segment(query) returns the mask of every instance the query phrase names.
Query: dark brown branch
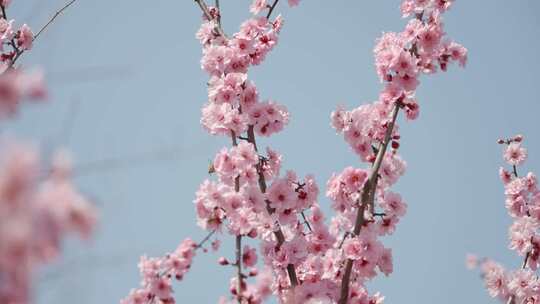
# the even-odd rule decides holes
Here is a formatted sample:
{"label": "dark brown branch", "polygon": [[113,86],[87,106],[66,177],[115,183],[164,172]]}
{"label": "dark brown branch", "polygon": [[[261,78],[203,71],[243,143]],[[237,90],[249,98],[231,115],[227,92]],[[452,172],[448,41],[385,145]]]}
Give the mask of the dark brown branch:
{"label": "dark brown branch", "polygon": [[312,228],[309,222],[304,213],[304,211],[302,211],[301,213],[302,219],[303,217],[304,222],[307,226],[310,232],[313,232]]}
{"label": "dark brown branch", "polygon": [[[378,152],[369,177],[363,188],[359,202],[360,206],[357,213],[354,229],[352,234],[353,236],[358,236],[365,221],[364,213],[365,213],[367,207],[373,205],[378,181],[378,173],[387,150],[399,111],[399,104],[397,104],[393,107],[391,122],[388,124],[384,139]],[[350,280],[352,271],[353,260],[349,259],[346,262],[345,270],[342,281],[339,304],[346,304],[348,301]]]}
{"label": "dark brown branch", "polygon": [[280,0],[275,0],[271,6],[270,5],[269,10],[266,16],[266,17],[268,20],[271,16],[273,12],[279,1]]}
{"label": "dark brown branch", "polygon": [[241,244],[242,236],[237,234],[236,239],[236,261],[235,266],[237,269],[237,299],[239,304],[241,304],[242,300],[242,282],[243,278],[242,271],[242,251]]}
{"label": "dark brown branch", "polygon": [[202,247],[211,237],[216,231],[217,230],[212,230],[206,237],[197,244],[195,248],[197,249],[202,248]]}
{"label": "dark brown branch", "polygon": [[3,18],[7,20],[7,16],[5,8],[3,5],[0,5],[1,10]]}
{"label": "dark brown branch", "polygon": [[69,2],[63,7],[55,13],[52,17],[38,32],[34,37],[33,40],[34,41],[45,31],[52,22],[68,8],[78,0],[72,0]]}

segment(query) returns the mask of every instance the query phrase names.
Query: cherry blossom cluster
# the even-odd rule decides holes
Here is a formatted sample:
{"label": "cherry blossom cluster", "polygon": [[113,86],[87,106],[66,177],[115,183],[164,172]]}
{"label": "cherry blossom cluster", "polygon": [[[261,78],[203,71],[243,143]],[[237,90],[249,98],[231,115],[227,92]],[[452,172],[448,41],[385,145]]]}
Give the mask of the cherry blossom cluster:
{"label": "cherry blossom cluster", "polygon": [[119,303],[135,303],[139,304],[146,303],[175,303],[172,293],[172,279],[180,281],[188,271],[191,266],[193,257],[195,256],[198,246],[195,242],[188,238],[183,241],[174,252],[170,253],[163,257],[155,258],[150,258],[142,256],[139,263],[139,269],[142,277],[141,288],[132,290],[126,299],[124,299]]}
{"label": "cherry blossom cluster", "polygon": [[358,286],[348,287],[351,283],[362,286],[364,282],[376,276],[376,268],[386,275],[392,273],[392,251],[384,246],[377,238],[394,232],[396,225],[405,213],[407,206],[400,195],[389,190],[405,172],[406,164],[399,155],[400,135],[396,122],[399,110],[403,110],[408,121],[416,119],[419,114],[419,106],[415,97],[415,92],[419,84],[419,76],[423,74],[433,74],[439,69],[446,72],[449,63],[456,61],[463,67],[467,60],[467,50],[462,46],[446,38],[441,15],[450,8],[453,1],[445,0],[404,0],[401,9],[404,17],[413,16],[401,33],[390,32],[384,33],[377,43],[374,49],[376,71],[384,87],[377,101],[349,111],[339,108],[331,115],[332,125],[343,137],[362,161],[371,164],[371,169],[366,170],[349,167],[339,174],[334,174],[328,182],[327,195],[333,202],[333,207],[337,214],[332,220],[330,232],[338,239],[342,239],[340,246],[344,252],[336,264],[346,266],[337,273],[341,278],[340,304],[355,302],[354,297]]}
{"label": "cherry blossom cluster", "polygon": [[[271,100],[261,101],[255,84],[248,79],[247,72],[251,66],[260,64],[277,44],[283,21],[281,15],[272,20],[271,15],[279,1],[254,0],[249,8],[253,16],[242,24],[238,32],[229,37],[223,32],[219,7],[211,7],[201,0],[195,0],[203,12],[203,23],[196,35],[203,47],[202,69],[209,74],[207,103],[203,106],[201,124],[210,134],[230,137],[232,146],[220,149],[208,170],[214,176],[201,183],[194,200],[198,225],[212,233],[227,233],[235,238],[236,258],[219,257],[218,264],[237,269],[230,281],[230,295],[221,298],[220,303],[260,304],[270,295],[276,296],[281,303],[362,303],[379,304],[385,299],[380,293],[369,294],[364,284],[379,273],[388,275],[393,271],[392,250],[384,247],[379,237],[392,234],[397,224],[406,213],[407,205],[400,195],[389,190],[405,172],[406,164],[397,153],[400,138],[396,121],[399,110],[403,110],[409,120],[416,119],[419,113],[415,92],[420,74],[446,70],[449,63],[455,61],[465,66],[467,49],[444,38],[441,15],[450,7],[452,1],[403,1],[402,10],[404,16],[415,14],[403,33],[385,33],[375,48],[375,61],[378,73],[385,86],[377,102],[349,111],[339,109],[332,114],[332,123],[363,161],[372,164],[372,169],[347,168],[329,179],[326,192],[337,215],[327,220],[318,203],[319,189],[312,174],[301,178],[292,170],[281,175],[282,155],[268,147],[263,154],[257,145],[256,136],[269,136],[282,130],[289,120],[288,109]],[[164,277],[165,271],[154,271],[151,281],[164,279],[167,292],[160,300],[166,303],[173,302],[170,292],[171,278]],[[137,302],[133,293],[122,304],[150,303],[159,290],[147,292],[143,302]],[[246,240],[260,241],[259,256],[256,248],[241,243]],[[256,269],[258,261],[265,265],[263,272]],[[142,286],[152,286],[144,278]],[[292,7],[299,1],[288,1]],[[252,284],[250,278],[257,278]]]}
{"label": "cherry blossom cluster", "polygon": [[[308,256],[308,247],[321,251],[329,246],[329,235],[324,228],[309,238],[304,231],[308,224],[310,229],[318,229],[320,220],[311,226],[303,212],[316,207],[316,200],[319,191],[312,175],[301,179],[292,171],[287,171],[284,177],[280,177],[281,155],[268,147],[264,156],[257,151],[255,136],[269,136],[282,130],[289,120],[289,114],[285,107],[272,101],[260,101],[258,92],[254,83],[246,79],[249,66],[260,64],[270,50],[276,45],[283,22],[281,15],[270,21],[269,16],[275,5],[270,5],[263,1],[253,1],[250,11],[255,15],[242,24],[239,32],[228,38],[215,32],[217,17],[203,24],[197,36],[203,44],[202,68],[210,74],[209,89],[209,101],[203,109],[202,125],[212,134],[218,134],[233,137],[233,145],[231,149],[224,148],[215,158],[212,167],[218,177],[217,181],[206,180],[201,186],[195,200],[199,224],[206,229],[222,231],[222,226],[226,226],[228,232],[237,237],[257,238],[262,241],[261,249],[264,263],[273,273],[273,284],[267,286],[284,301],[291,295],[285,292],[302,280],[297,274]],[[264,298],[255,286],[247,284],[246,278],[258,272],[251,269],[248,275],[240,274],[231,279],[231,302],[260,303]],[[237,262],[230,262],[223,257],[219,264],[248,267],[256,266],[242,258],[243,264],[237,257]],[[250,261],[256,260],[256,250],[245,246],[241,257],[251,256]],[[264,17],[258,15],[267,9],[269,13]],[[298,1],[291,1],[292,6]]]}
{"label": "cherry blossom cluster", "polygon": [[[247,69],[252,65],[258,65],[263,61],[266,55],[276,45],[283,20],[279,17],[272,22],[263,17],[253,17],[242,24],[239,32],[229,39],[221,35],[216,35],[215,29],[217,20],[213,19],[204,23],[196,36],[203,45],[203,57],[201,63],[203,69],[211,75],[208,87],[209,102],[203,107],[201,123],[210,133],[229,136],[233,131],[237,136],[247,131],[248,125],[252,125],[258,135],[265,136],[281,131],[288,122],[289,116],[286,108],[271,100],[260,102],[258,92],[254,83],[247,80]],[[217,10],[211,9],[217,14]]]}
{"label": "cherry blossom cluster", "polygon": [[[7,67],[11,67],[17,59],[23,52],[31,49],[34,41],[34,34],[31,29],[27,24],[24,24],[18,28],[14,24],[15,20],[11,19],[9,21],[6,12],[12,1],[10,0],[1,0],[0,3],[1,14],[0,19],[0,61],[2,64],[2,73]],[[3,49],[8,45],[8,50]]]}
{"label": "cherry blossom cluster", "polygon": [[28,25],[24,24],[18,29],[15,29],[13,19],[8,21],[7,14],[7,8],[11,4],[11,0],[1,0],[0,3],[0,119],[13,117],[17,112],[18,106],[22,101],[31,100],[43,100],[46,96],[46,92],[43,75],[42,71],[35,71],[30,73],[17,69],[12,68],[15,62],[23,52],[31,49],[34,39],[34,35]]}
{"label": "cherry blossom cluster", "polygon": [[[255,135],[268,137],[283,130],[290,118],[286,107],[272,100],[260,100],[258,91],[253,81],[248,80],[247,70],[252,66],[260,64],[277,43],[283,20],[281,16],[271,20],[270,16],[278,1],[271,5],[264,1],[254,1],[249,9],[253,16],[241,24],[239,31],[230,37],[225,34],[220,26],[221,14],[219,7],[208,7],[204,1],[196,1],[203,12],[203,23],[196,35],[203,47],[202,69],[209,74],[208,89],[208,101],[202,108],[201,124],[211,134],[232,138],[232,147],[223,149],[216,155],[209,171],[217,177],[203,182],[196,194],[195,204],[199,225],[212,233],[225,231],[234,236],[237,242],[236,258],[232,261],[223,257],[218,260],[218,264],[233,266],[238,271],[231,281],[231,296],[221,298],[220,303],[234,302],[251,303],[260,303],[275,291],[273,273],[280,272],[285,280],[289,276],[297,280],[293,264],[306,256],[294,258],[288,253],[299,251],[304,243],[289,241],[300,225],[299,219],[303,211],[314,205],[319,190],[311,175],[300,180],[292,170],[280,177],[282,155],[268,147],[264,155],[257,150]],[[281,255],[281,261],[265,257],[264,261],[267,265],[262,272],[255,268],[258,259],[256,249],[247,245],[242,248],[241,238],[262,239],[265,247],[274,249],[271,256]],[[133,292],[123,303],[137,303],[137,292]],[[172,300],[168,295],[159,299],[169,304]],[[287,282],[282,285],[284,290],[294,283]],[[147,295],[144,303],[152,303],[152,298]],[[247,278],[257,278],[254,283],[248,284]],[[162,272],[157,275],[163,280],[168,280]],[[291,6],[297,5],[300,1],[288,1]],[[150,285],[143,279],[143,286]],[[245,273],[242,268],[251,268]],[[145,293],[155,295],[157,291]],[[263,11],[268,13],[262,17]]]}
{"label": "cherry blossom cluster", "polygon": [[37,70],[30,72],[22,71],[19,69],[8,69],[0,73],[0,119],[5,119],[14,117],[17,114],[19,106],[22,102],[31,101],[35,102],[45,100],[47,94],[42,71]]}
{"label": "cherry blossom cluster", "polygon": [[[38,149],[27,143],[3,136],[0,140],[0,303],[15,304],[31,303],[32,277],[39,266],[50,262],[60,255],[62,241],[67,235],[76,233],[85,238],[89,238],[96,221],[96,213],[92,205],[76,188],[72,181],[72,167],[67,152],[57,151],[52,158],[41,159]],[[14,20],[7,21],[6,9],[12,2],[8,0],[0,0],[0,46],[0,118],[4,123],[6,119],[14,118],[22,101],[39,100],[46,98],[46,91],[41,72],[27,73],[14,66],[15,62],[24,51],[31,49],[34,37],[30,28],[25,24],[16,32],[13,27]],[[4,46],[10,46],[11,51],[4,51]]]}
{"label": "cherry blossom cluster", "polygon": [[0,144],[0,303],[29,303],[30,297],[31,277],[36,266],[50,261],[59,255],[62,239],[68,234],[75,232],[86,238],[90,235],[95,222],[95,212],[92,206],[76,189],[71,180],[71,167],[65,153],[57,153],[50,164],[42,164],[37,151],[29,145],[7,140]]}
{"label": "cherry blossom cluster", "polygon": [[522,146],[523,136],[518,135],[509,139],[500,139],[498,143],[505,146],[503,154],[504,159],[510,167],[510,170],[500,167],[499,174],[505,189],[504,193],[506,197],[505,205],[509,214],[512,218],[513,222],[509,229],[509,248],[523,258],[522,268],[512,271],[506,270],[503,266],[487,258],[479,260],[474,256],[468,256],[468,268],[475,268],[479,263],[481,273],[490,296],[498,298],[503,302],[516,304],[527,303],[537,303],[540,299],[540,284],[536,271],[540,265],[540,192],[536,175],[530,172],[523,176],[519,176],[517,168],[524,163],[527,157],[527,150]]}

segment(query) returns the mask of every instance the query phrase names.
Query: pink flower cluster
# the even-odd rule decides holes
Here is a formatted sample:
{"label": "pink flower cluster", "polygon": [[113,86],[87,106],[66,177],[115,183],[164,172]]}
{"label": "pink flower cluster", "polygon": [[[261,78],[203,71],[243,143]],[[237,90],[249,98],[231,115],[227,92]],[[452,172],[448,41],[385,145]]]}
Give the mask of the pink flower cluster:
{"label": "pink flower cluster", "polygon": [[[0,16],[0,61],[4,69],[12,65],[13,61],[23,52],[32,49],[34,38],[34,34],[31,29],[27,24],[23,24],[19,29],[14,28],[14,19],[8,20],[6,14],[6,10],[11,1],[1,1],[0,6],[2,12]],[[4,50],[4,45],[8,45],[11,49],[7,51]]]}
{"label": "pink flower cluster", "polygon": [[[241,288],[242,294],[246,303],[255,304],[260,304],[272,294],[271,286],[272,282],[272,271],[266,268],[259,272],[257,269],[254,268],[250,270],[248,277],[256,277],[256,280],[254,284],[250,284],[248,285],[244,283],[241,284]],[[230,281],[230,290],[231,294],[236,295],[237,293],[237,278],[232,278]],[[235,304],[239,301],[229,299],[226,297],[221,297],[218,302],[220,304]]]}
{"label": "pink flower cluster", "polygon": [[[510,249],[515,251],[524,259],[521,269],[513,271],[508,271],[501,265],[487,258],[480,261],[480,268],[485,284],[490,296],[495,297],[506,303],[537,303],[540,299],[540,282],[535,272],[540,267],[540,192],[536,175],[531,172],[521,178],[518,174],[517,166],[523,164],[527,157],[527,151],[522,146],[523,136],[519,135],[512,138],[499,140],[499,144],[505,145],[503,157],[511,167],[510,171],[500,167],[499,174],[505,188],[506,204],[509,215],[513,218],[513,222],[509,229]],[[469,263],[470,268],[474,268],[478,263],[477,258],[475,263]]]}
{"label": "pink flower cluster", "polygon": [[[239,31],[228,38],[221,29],[219,8],[209,7],[202,1],[197,1],[204,11],[203,22],[196,36],[203,46],[202,69],[209,74],[208,91],[208,101],[202,108],[201,124],[211,134],[232,138],[233,147],[222,149],[214,158],[210,170],[218,178],[204,181],[197,192],[195,202],[198,224],[211,232],[223,232],[223,228],[239,240],[243,238],[262,239],[266,247],[278,250],[282,258],[279,262],[265,256],[264,261],[269,267],[260,272],[255,267],[258,259],[256,249],[247,245],[240,249],[235,262],[230,262],[225,258],[219,258],[219,264],[237,267],[240,274],[231,278],[231,298],[223,297],[219,303],[226,303],[230,300],[245,303],[260,303],[276,290],[273,280],[273,272],[287,273],[284,269],[306,259],[299,252],[306,239],[296,242],[290,241],[296,230],[300,229],[298,217],[307,209],[315,205],[318,189],[311,175],[300,180],[291,170],[284,177],[280,177],[282,156],[268,147],[264,156],[256,149],[255,136],[268,136],[280,132],[289,121],[289,114],[286,107],[271,100],[261,101],[255,84],[249,80],[247,73],[250,66],[260,64],[277,43],[283,21],[280,15],[272,20],[267,17],[253,16],[242,24]],[[255,16],[268,8],[269,13],[275,8],[264,1],[255,1],[250,7]],[[252,284],[248,284],[247,279],[253,277],[258,279]],[[247,273],[241,271],[241,266],[252,269]],[[288,1],[291,6],[297,5],[299,1]]]}
{"label": "pink flower cluster", "polygon": [[40,163],[37,151],[30,146],[10,141],[5,141],[0,144],[0,297],[0,303],[28,303],[30,299],[31,278],[36,266],[50,261],[59,255],[62,239],[69,233],[76,232],[85,238],[89,236],[95,221],[95,212],[92,206],[74,187],[70,179],[70,166],[69,161],[63,153],[58,153],[48,168]]}
{"label": "pink flower cluster", "polygon": [[176,302],[172,295],[172,283],[173,279],[180,281],[189,270],[196,252],[199,247],[195,242],[188,238],[183,241],[174,252],[170,253],[163,257],[155,258],[150,258],[142,256],[139,263],[139,269],[142,277],[141,284],[141,288],[131,290],[130,294],[124,299],[119,302],[122,304],[132,304],[155,303],[171,304]]}
{"label": "pink flower cluster", "polygon": [[[405,0],[402,4],[402,12],[405,17],[414,14],[414,18],[410,20],[401,33],[387,32],[378,40],[374,50],[376,71],[385,86],[380,94],[378,100],[371,104],[363,105],[350,111],[339,108],[331,115],[332,126],[344,136],[345,140],[362,161],[372,164],[372,170],[347,168],[340,174],[334,174],[327,183],[327,196],[332,199],[336,217],[332,219],[331,230],[335,237],[342,235],[345,257],[353,262],[352,279],[345,277],[339,303],[352,300],[352,294],[343,294],[350,290],[345,285],[349,281],[362,283],[376,275],[375,267],[388,276],[392,271],[392,259],[391,250],[384,247],[377,237],[393,233],[397,224],[406,211],[406,205],[399,195],[388,190],[405,172],[406,164],[397,153],[400,143],[400,135],[396,120],[399,109],[404,111],[407,119],[414,120],[419,116],[419,106],[415,97],[415,91],[419,83],[418,77],[422,74],[430,74],[436,72],[438,67],[445,72],[450,61],[456,61],[462,66],[466,65],[467,51],[463,46],[444,38],[442,15],[451,5],[451,1],[439,0]],[[360,231],[358,235],[350,232],[354,230]],[[386,153],[387,146],[392,150]]]}
{"label": "pink flower cluster", "polygon": [[44,100],[47,94],[44,82],[43,72],[38,71],[27,73],[17,69],[11,69],[0,72],[0,119],[9,118],[13,117],[17,113],[20,103],[27,100],[36,101]]}
{"label": "pink flower cluster", "polygon": [[[43,163],[40,159],[38,151],[30,145],[10,139],[1,139],[0,144],[0,303],[15,304],[25,304],[31,302],[32,277],[39,266],[50,262],[60,255],[61,242],[68,234],[77,233],[84,238],[88,238],[96,222],[96,212],[91,204],[75,187],[71,179],[72,175],[71,163],[66,153],[57,152],[51,161]],[[38,100],[47,97],[42,72],[26,73],[14,67],[15,62],[23,52],[31,49],[34,38],[32,31],[26,24],[14,31],[13,20],[8,21],[6,15],[7,7],[11,4],[11,0],[0,0],[0,119],[12,118],[17,112],[20,104],[23,100]],[[12,50],[3,50],[7,44]]]}
{"label": "pink flower cluster", "polygon": [[[15,62],[23,52],[31,49],[34,38],[32,31],[25,23],[17,30],[14,29],[14,20],[7,20],[6,14],[6,10],[12,1],[2,1],[0,4],[1,13],[0,14],[0,119],[15,116],[19,105],[22,101],[27,99],[34,100],[40,100],[46,98],[46,92],[42,72],[25,73],[18,69],[12,69]],[[10,48],[7,50],[3,49],[6,45]]]}
{"label": "pink flower cluster", "polygon": [[283,20],[279,16],[273,23],[262,17],[255,17],[243,23],[239,32],[229,39],[219,35],[214,31],[216,25],[214,20],[205,22],[197,34],[197,38],[203,43],[203,56],[201,64],[203,69],[210,74],[211,78],[209,82],[208,91],[209,102],[203,107],[201,123],[211,134],[230,135],[232,130],[237,135],[247,131],[248,125],[254,126],[256,133],[262,136],[269,136],[282,130],[289,120],[289,115],[285,107],[272,101],[260,102],[258,92],[254,83],[247,80],[247,69],[252,65],[260,64],[264,59],[267,53],[276,45]]}
{"label": "pink flower cluster", "polygon": [[[327,224],[317,200],[319,189],[312,174],[300,179],[293,170],[280,175],[282,156],[268,147],[265,154],[257,147],[256,136],[269,136],[282,130],[289,120],[287,108],[272,101],[260,101],[258,90],[247,74],[249,67],[260,64],[277,43],[283,21],[280,15],[272,20],[270,16],[279,1],[254,0],[249,9],[255,15],[242,24],[238,32],[228,38],[221,28],[219,7],[209,7],[201,0],[195,0],[204,13],[203,23],[196,36],[203,46],[202,69],[209,74],[208,102],[203,106],[201,124],[210,134],[230,137],[233,147],[220,149],[208,170],[214,177],[206,180],[200,185],[194,201],[199,225],[210,232],[227,233],[236,239],[236,259],[219,258],[218,265],[236,267],[235,275],[230,281],[230,296],[221,298],[220,303],[258,304],[272,294],[282,303],[321,303],[382,304],[385,297],[378,293],[370,295],[364,284],[379,273],[387,275],[393,272],[392,250],[384,247],[379,237],[394,233],[397,224],[406,213],[407,205],[400,195],[389,190],[405,172],[406,164],[398,154],[400,136],[395,122],[399,110],[403,110],[409,120],[418,117],[419,108],[414,95],[420,73],[434,73],[437,66],[444,70],[451,61],[466,62],[467,50],[457,44],[443,39],[441,15],[450,5],[439,5],[445,1],[412,1],[415,17],[403,33],[385,34],[378,42],[374,52],[377,69],[385,86],[377,102],[349,111],[339,109],[332,114],[332,123],[363,161],[374,165],[371,170],[349,167],[339,174],[334,174],[328,182],[326,192],[336,213]],[[242,240],[260,241],[259,258],[256,247],[242,246]],[[159,299],[167,303],[171,302],[169,283],[166,296]],[[255,268],[259,260],[265,265],[262,272]],[[299,1],[288,1],[292,7]],[[368,203],[365,198],[372,198],[373,203]],[[249,283],[254,276],[258,282]],[[143,303],[150,303],[148,296]],[[385,153],[388,145],[391,153]]]}
{"label": "pink flower cluster", "polygon": [[[250,7],[250,12],[256,15],[260,14],[264,9],[271,8],[271,7],[270,3],[269,5],[266,0],[253,0],[253,1]],[[292,7],[297,6],[300,2],[300,0],[288,0],[288,4]]]}

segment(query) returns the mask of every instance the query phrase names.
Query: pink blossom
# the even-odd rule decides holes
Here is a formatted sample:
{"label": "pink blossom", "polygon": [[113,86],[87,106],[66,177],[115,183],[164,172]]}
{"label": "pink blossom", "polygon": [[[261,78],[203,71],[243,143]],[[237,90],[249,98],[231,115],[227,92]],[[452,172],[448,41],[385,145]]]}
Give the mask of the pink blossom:
{"label": "pink blossom", "polygon": [[266,0],[253,0],[253,1],[250,7],[250,12],[255,15],[259,14],[262,10],[266,8],[267,6]]}
{"label": "pink blossom", "polygon": [[520,143],[510,143],[504,152],[504,158],[508,164],[515,166],[518,166],[522,164],[526,160],[527,156],[527,151],[526,149],[522,147]]}
{"label": "pink blossom", "polygon": [[170,298],[171,297],[172,289],[170,280],[166,278],[162,277],[160,278],[152,281],[150,285],[149,292],[157,297],[162,300],[166,300]]}
{"label": "pink blossom", "polygon": [[491,297],[501,297],[501,298],[505,297],[508,292],[507,287],[507,278],[504,269],[499,265],[492,265],[489,270],[485,271],[484,279],[485,281],[486,287]]}
{"label": "pink blossom", "polygon": [[24,50],[30,50],[32,47],[33,42],[34,38],[34,35],[32,31],[28,25],[24,24],[23,25],[19,30],[17,40],[17,45]]}
{"label": "pink blossom", "polygon": [[474,269],[478,267],[479,261],[477,256],[473,254],[467,254],[466,259],[466,267],[470,270]]}
{"label": "pink blossom", "polygon": [[294,207],[295,199],[295,195],[293,190],[289,184],[286,179],[276,179],[272,184],[268,190],[267,199],[271,202],[271,206],[279,210],[283,210],[288,209]]}
{"label": "pink blossom", "polygon": [[390,275],[393,271],[393,265],[392,250],[388,248],[384,248],[382,251],[378,261],[377,264],[379,268],[386,276]]}
{"label": "pink blossom", "polygon": [[345,185],[347,191],[352,192],[358,192],[362,190],[365,183],[368,175],[366,171],[361,169],[355,169],[351,167],[347,167],[343,172],[341,178]]}
{"label": "pink blossom", "polygon": [[0,0],[0,5],[5,8],[6,8],[10,5],[12,0]]}
{"label": "pink blossom", "polygon": [[367,233],[361,233],[359,237],[350,238],[344,242],[343,246],[344,252],[346,257],[353,260],[366,259],[364,260],[376,261],[380,255],[382,248],[380,243],[373,238],[373,236]]}
{"label": "pink blossom", "polygon": [[256,265],[257,261],[257,256],[256,249],[250,247],[246,245],[243,249],[242,258],[242,263],[243,263],[245,267],[252,267]]}
{"label": "pink blossom", "polygon": [[520,299],[524,299],[534,295],[537,291],[538,287],[538,282],[535,273],[529,270],[518,270],[512,273],[508,283],[508,287],[509,291]]}
{"label": "pink blossom", "polygon": [[500,167],[499,170],[499,175],[504,184],[508,184],[511,180],[512,178],[512,174],[508,171],[506,170],[502,167]]}
{"label": "pink blossom", "polygon": [[293,7],[299,5],[300,1],[301,0],[288,0],[288,2],[289,6]]}
{"label": "pink blossom", "polygon": [[525,255],[530,249],[532,245],[531,243],[531,239],[535,234],[536,230],[540,227],[539,223],[533,219],[529,217],[524,217],[522,218],[518,218],[512,225],[509,230],[510,238],[510,249],[518,251],[520,255]]}
{"label": "pink blossom", "polygon": [[391,192],[387,192],[384,196],[384,200],[381,202],[381,206],[387,215],[391,216],[394,215],[401,217],[405,215],[407,206],[402,200],[401,196],[399,194]]}
{"label": "pink blossom", "polygon": [[7,41],[13,38],[14,33],[13,28],[13,26],[14,20],[7,21],[6,19],[0,18],[0,41]]}

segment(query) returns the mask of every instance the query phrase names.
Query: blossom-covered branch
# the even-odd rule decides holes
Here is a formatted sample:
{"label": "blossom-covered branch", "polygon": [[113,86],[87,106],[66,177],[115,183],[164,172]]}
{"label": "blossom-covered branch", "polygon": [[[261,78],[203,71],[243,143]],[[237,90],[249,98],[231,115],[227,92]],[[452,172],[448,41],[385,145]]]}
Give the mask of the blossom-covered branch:
{"label": "blossom-covered branch", "polygon": [[[31,303],[32,279],[39,266],[49,263],[60,255],[62,240],[69,234],[76,233],[86,239],[90,236],[96,221],[96,212],[92,204],[77,189],[72,180],[72,166],[67,152],[60,150],[54,153],[52,159],[42,159],[37,148],[30,144],[11,138],[2,137],[0,141],[0,303],[26,304]],[[28,73],[13,66],[22,53],[31,49],[35,38],[30,28],[25,24],[15,31],[14,20],[7,20],[7,13],[11,0],[0,0],[0,120],[5,121],[14,117],[23,101],[45,100],[46,94],[42,73]],[[11,50],[3,50],[6,45]]]}
{"label": "blossom-covered branch", "polygon": [[[391,250],[384,248],[376,238],[381,235],[392,233],[400,217],[404,215],[406,206],[399,195],[389,191],[390,186],[394,184],[405,171],[405,163],[397,154],[400,137],[396,123],[400,108],[405,112],[407,119],[412,120],[416,119],[419,113],[419,107],[415,97],[415,91],[419,83],[418,79],[421,74],[432,74],[439,68],[445,72],[450,61],[457,61],[464,67],[467,57],[467,50],[459,44],[443,39],[444,34],[441,15],[451,7],[453,1],[404,0],[401,9],[404,17],[413,16],[402,33],[385,33],[375,48],[375,64],[381,81],[386,84],[376,103],[362,106],[352,111],[346,111],[339,109],[332,114],[332,123],[336,130],[344,134],[346,140],[362,160],[372,164],[370,171],[348,167],[340,175],[334,175],[328,183],[327,195],[335,202],[334,208],[339,214],[334,220],[343,235],[343,239],[337,248],[344,251],[346,260],[341,282],[339,303],[343,304],[357,301],[357,291],[350,292],[352,283],[357,290],[365,281],[376,275],[373,269],[377,264],[386,275],[392,270],[387,266],[391,261]],[[376,198],[381,202],[377,205],[385,212],[376,212]],[[389,144],[392,148],[391,154],[386,154]],[[355,254],[347,254],[352,250]],[[378,221],[376,215],[381,216]]]}
{"label": "blossom-covered branch", "polygon": [[[255,135],[269,136],[282,130],[289,118],[286,108],[272,101],[261,102],[255,84],[248,80],[247,73],[249,66],[261,64],[266,55],[276,44],[283,20],[280,15],[274,20],[269,20],[279,1],[269,5],[264,1],[254,1],[249,10],[255,15],[243,23],[239,32],[229,37],[224,33],[220,23],[221,15],[217,1],[215,7],[211,7],[201,0],[195,0],[203,14],[203,23],[197,35],[203,47],[202,67],[210,76],[207,105],[203,106],[201,123],[210,134],[231,137],[233,147],[221,149],[208,172],[217,175],[217,181],[207,180],[201,185],[195,201],[199,225],[208,230],[223,232],[224,227],[234,236],[236,256],[234,264],[224,258],[219,259],[220,265],[233,265],[236,269],[236,274],[231,280],[231,301],[239,303],[258,303],[273,292],[284,297],[288,290],[298,283],[293,259],[287,258],[285,249],[294,234],[298,221],[296,216],[312,204],[318,190],[311,180],[304,181],[305,189],[293,190],[293,183],[302,183],[290,172],[287,178],[279,178],[281,156],[268,148],[265,156],[258,152]],[[266,254],[265,264],[269,267],[261,271],[251,268],[248,273],[244,273],[245,268],[254,267],[257,260],[256,250],[247,245],[242,248],[242,241],[249,238],[262,240],[267,248],[283,256],[279,263],[273,263],[273,254]],[[272,288],[267,279],[272,279],[271,271],[279,277],[278,285]],[[256,276],[259,280],[254,284],[247,285],[247,278]],[[127,303],[135,303],[135,294],[123,300]],[[173,300],[168,297],[153,297],[168,303]],[[258,15],[267,9],[266,18]],[[267,181],[272,183],[267,194]],[[297,196],[301,196],[301,204],[297,203]],[[293,6],[299,1],[288,1]]]}
{"label": "blossom-covered branch", "polygon": [[502,167],[499,170],[499,175],[505,187],[506,207],[514,222],[509,229],[509,237],[510,241],[509,248],[517,252],[519,256],[524,257],[520,268],[514,271],[506,270],[503,266],[488,258],[484,258],[479,261],[475,256],[468,256],[468,268],[474,268],[479,264],[483,279],[490,296],[498,298],[504,303],[510,304],[537,303],[540,299],[540,283],[536,271],[540,265],[540,192],[536,175],[531,172],[524,176],[519,177],[517,168],[523,164],[527,158],[527,150],[522,146],[523,136],[518,135],[508,139],[499,139],[498,143],[505,146],[503,157],[509,166],[509,170]]}
{"label": "blossom-covered branch", "polygon": [[[235,240],[235,257],[233,263],[223,256],[218,261],[220,265],[236,267],[230,282],[230,295],[221,299],[220,303],[261,303],[273,293],[281,303],[382,303],[384,296],[377,294],[369,295],[364,283],[377,275],[376,269],[388,276],[393,270],[391,249],[385,248],[377,237],[393,233],[400,218],[405,214],[406,206],[400,195],[388,190],[405,171],[405,163],[397,153],[400,137],[396,120],[401,110],[411,121],[418,116],[419,108],[414,95],[420,74],[446,70],[449,62],[456,61],[465,66],[468,51],[459,44],[444,39],[441,16],[453,2],[448,0],[404,0],[402,6],[403,15],[415,15],[403,33],[387,33],[379,40],[375,49],[377,71],[385,86],[377,102],[349,111],[340,109],[332,114],[332,123],[363,161],[372,165],[371,170],[348,168],[328,181],[327,196],[331,198],[336,215],[327,224],[317,201],[319,189],[312,174],[300,179],[293,170],[280,175],[282,155],[267,147],[265,152],[257,146],[256,136],[268,137],[281,131],[290,119],[287,108],[271,100],[261,101],[255,84],[248,79],[248,68],[262,63],[268,53],[276,46],[283,23],[282,17],[270,18],[280,1],[254,0],[249,8],[253,16],[242,24],[238,32],[228,37],[221,29],[219,2],[212,8],[201,0],[196,0],[203,13],[203,24],[196,35],[203,47],[202,69],[209,74],[207,103],[203,106],[201,124],[212,135],[230,137],[233,145],[220,149],[208,170],[214,177],[204,181],[197,192],[195,202],[198,224],[205,229],[231,235]],[[258,239],[264,267],[262,272],[256,269],[257,249],[241,243]],[[170,303],[174,301],[168,294],[159,301]],[[288,0],[290,6],[298,5],[299,0]],[[249,282],[251,277],[258,277],[254,285]],[[125,303],[136,304],[131,296]]]}
{"label": "blossom-covered branch", "polygon": [[[5,68],[10,68],[14,66],[16,62],[26,51],[31,49],[34,41],[47,29],[49,25],[53,23],[57,17],[61,15],[64,11],[76,2],[78,0],[71,0],[55,13],[43,27],[34,35],[30,28],[25,23],[15,34],[11,27],[14,20],[8,21],[6,10],[6,7],[10,4],[11,0],[4,0],[0,3],[0,7],[2,14],[2,22],[0,25],[0,34],[2,35],[0,38],[2,45],[6,44],[12,47],[12,51],[7,53],[2,54],[1,60],[6,64]],[[9,41],[7,43],[3,40]]]}

